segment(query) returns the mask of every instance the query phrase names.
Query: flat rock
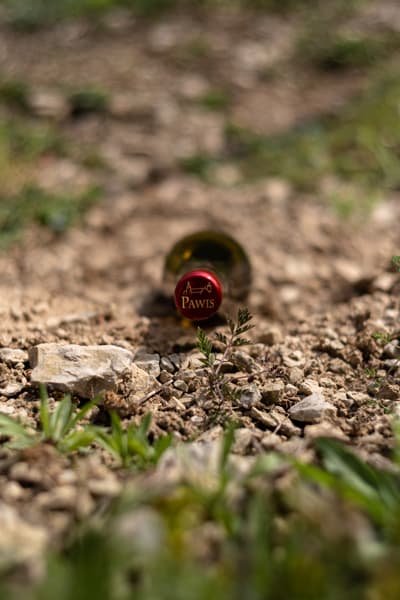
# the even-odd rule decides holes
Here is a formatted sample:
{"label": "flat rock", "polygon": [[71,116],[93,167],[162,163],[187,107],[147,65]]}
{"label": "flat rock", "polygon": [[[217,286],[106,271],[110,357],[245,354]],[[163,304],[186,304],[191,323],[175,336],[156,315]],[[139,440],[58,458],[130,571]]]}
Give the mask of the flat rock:
{"label": "flat rock", "polygon": [[31,376],[32,383],[42,383],[62,391],[79,395],[86,398],[90,398],[106,390],[112,390],[116,388],[118,378],[131,369],[133,355],[130,351],[118,346],[110,345],[84,346],[72,344],[68,345],[53,343],[44,343],[29,349],[29,360],[33,370]]}
{"label": "flat rock", "polygon": [[330,403],[326,401],[321,393],[313,393],[308,396],[294,405],[289,410],[289,414],[292,420],[308,423],[318,423],[324,416],[335,415],[336,413],[336,408]]}

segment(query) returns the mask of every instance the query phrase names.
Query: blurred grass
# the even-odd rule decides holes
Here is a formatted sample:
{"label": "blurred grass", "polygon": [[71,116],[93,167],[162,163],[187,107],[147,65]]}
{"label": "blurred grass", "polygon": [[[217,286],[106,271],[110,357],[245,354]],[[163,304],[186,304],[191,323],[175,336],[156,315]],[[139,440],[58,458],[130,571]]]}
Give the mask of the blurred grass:
{"label": "blurred grass", "polygon": [[17,193],[21,188],[34,178],[38,159],[47,154],[63,155],[64,145],[62,139],[52,127],[27,123],[22,121],[10,120],[0,120],[0,163],[1,183],[0,198]]}
{"label": "blurred grass", "polygon": [[90,186],[80,194],[62,194],[50,193],[33,184],[25,184],[17,194],[6,196],[0,194],[0,249],[6,249],[12,243],[18,240],[24,229],[34,223],[45,227],[57,233],[61,233],[73,225],[79,222],[84,214],[98,199],[100,195],[100,189],[94,186]]}
{"label": "blurred grass", "polygon": [[45,125],[39,125],[22,120],[2,120],[0,124],[0,168],[1,178],[0,201],[0,249],[4,249],[17,240],[24,229],[32,223],[37,223],[58,232],[62,231],[76,222],[99,196],[99,189],[90,186],[82,194],[74,195],[49,193],[41,189],[36,182],[37,169],[43,156],[64,156],[65,146],[63,139],[53,127]]}
{"label": "blurred grass", "polygon": [[397,600],[400,589],[400,553],[398,547],[400,532],[400,478],[398,469],[387,471],[368,465],[342,444],[333,440],[320,438],[316,442],[320,457],[319,464],[311,464],[272,454],[261,455],[239,482],[231,463],[229,447],[217,473],[198,474],[193,482],[189,476],[181,484],[151,487],[133,485],[107,510],[103,509],[93,522],[80,527],[62,549],[51,553],[42,579],[34,585],[18,584],[15,571],[3,571],[0,583],[2,597],[14,600],[22,593],[24,600],[129,600],[228,600],[245,598],[259,600]]}
{"label": "blurred grass", "polygon": [[[34,28],[56,22],[61,19],[88,16],[100,15],[113,8],[126,8],[142,15],[155,15],[167,9],[179,7],[185,8],[190,7],[209,7],[221,5],[275,11],[279,12],[293,10],[300,6],[315,7],[320,4],[320,0],[3,0],[6,11],[7,20],[16,27],[27,28]],[[358,0],[349,0],[348,5],[353,5]]]}
{"label": "blurred grass", "polygon": [[214,168],[222,163],[235,164],[239,170],[243,181],[250,181],[267,177],[277,177],[290,181],[296,190],[318,193],[328,179],[336,182],[330,199],[341,216],[351,213],[358,200],[362,199],[362,204],[368,211],[384,192],[400,189],[400,76],[396,73],[372,83],[367,91],[334,114],[314,118],[301,123],[289,130],[276,135],[264,136],[227,121],[225,132],[225,150],[223,156],[214,156],[203,153],[186,158],[181,164],[182,170],[207,180],[212,180]]}

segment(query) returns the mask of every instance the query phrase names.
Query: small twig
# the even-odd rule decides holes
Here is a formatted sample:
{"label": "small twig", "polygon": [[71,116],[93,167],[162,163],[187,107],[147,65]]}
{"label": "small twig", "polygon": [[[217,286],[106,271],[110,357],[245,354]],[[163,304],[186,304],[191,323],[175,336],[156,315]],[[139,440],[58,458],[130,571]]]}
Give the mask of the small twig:
{"label": "small twig", "polygon": [[145,402],[153,397],[159,393],[164,387],[164,385],[163,385],[153,390],[141,398],[138,402],[139,405],[141,405],[145,403]]}

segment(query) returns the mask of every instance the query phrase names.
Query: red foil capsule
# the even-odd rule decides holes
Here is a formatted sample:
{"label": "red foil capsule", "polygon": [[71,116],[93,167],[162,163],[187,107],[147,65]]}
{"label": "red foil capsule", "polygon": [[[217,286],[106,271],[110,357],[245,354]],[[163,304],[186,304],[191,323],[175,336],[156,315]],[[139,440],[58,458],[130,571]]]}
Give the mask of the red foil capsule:
{"label": "red foil capsule", "polygon": [[222,300],[222,287],[220,282],[216,276],[210,271],[199,269],[187,273],[180,278],[175,289],[174,298],[177,309],[181,314],[188,319],[196,321],[208,319],[217,312]]}

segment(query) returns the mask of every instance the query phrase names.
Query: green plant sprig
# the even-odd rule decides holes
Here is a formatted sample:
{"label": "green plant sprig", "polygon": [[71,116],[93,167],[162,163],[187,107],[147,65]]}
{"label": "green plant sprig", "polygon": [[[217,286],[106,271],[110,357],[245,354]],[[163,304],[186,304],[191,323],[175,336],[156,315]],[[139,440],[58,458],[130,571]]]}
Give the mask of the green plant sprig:
{"label": "green plant sprig", "polygon": [[151,413],[147,413],[142,420],[139,426],[131,424],[124,430],[119,415],[114,411],[110,411],[111,424],[111,428],[110,432],[104,431],[98,431],[96,438],[97,443],[105,449],[119,461],[124,468],[128,467],[133,464],[140,469],[156,464],[163,453],[172,444],[172,435],[170,434],[161,437],[156,440],[153,445],[149,442],[148,433],[151,422]]}
{"label": "green plant sprig", "polygon": [[229,361],[235,348],[251,343],[250,341],[242,336],[254,326],[250,322],[252,317],[247,308],[238,309],[237,324],[232,320],[228,319],[229,334],[216,333],[215,337],[225,347],[221,357],[218,359],[213,351],[213,344],[203,329],[199,327],[197,331],[197,348],[203,356],[200,360],[206,369],[207,377],[209,388],[207,392],[210,397],[217,401],[219,405],[227,398],[233,399],[237,396],[236,391],[229,383],[227,379],[222,372],[222,368],[225,363]]}

